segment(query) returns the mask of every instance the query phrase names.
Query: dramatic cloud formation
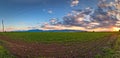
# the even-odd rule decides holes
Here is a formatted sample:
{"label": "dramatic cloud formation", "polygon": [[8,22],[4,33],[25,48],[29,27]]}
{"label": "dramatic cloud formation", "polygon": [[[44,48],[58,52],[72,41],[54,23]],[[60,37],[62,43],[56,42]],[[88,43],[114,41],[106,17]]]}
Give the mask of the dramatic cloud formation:
{"label": "dramatic cloud formation", "polygon": [[[50,22],[46,22],[42,24],[40,24],[36,26],[22,27],[24,26],[20,27],[16,27],[14,26],[10,27],[10,26],[6,28],[5,29],[9,31],[16,30],[25,30],[34,29],[49,30],[62,30],[66,29],[75,30],[79,30],[94,31],[118,31],[120,28],[120,0],[99,0],[98,4],[96,4],[97,7],[96,8],[90,7],[89,6],[85,8],[80,8],[80,9],[77,7],[74,9],[75,6],[79,6],[78,5],[80,1],[78,0],[71,0],[71,5],[70,3],[71,7],[69,8],[72,8],[72,11],[71,11],[65,15],[63,16],[62,14],[63,18],[60,20],[56,18],[53,18],[48,21]],[[25,4],[28,3],[34,3],[32,4],[36,3],[35,4],[40,1],[43,1],[41,0],[29,0],[31,1],[26,0],[11,0],[15,2],[16,1],[16,2],[25,3]],[[50,9],[51,7],[51,5],[49,9],[47,6],[47,9],[44,9],[44,6],[42,11],[48,13],[46,14],[50,14],[54,13],[55,9],[54,11],[54,8]],[[62,10],[56,9],[59,11],[61,11],[57,13],[55,14],[58,15],[59,18],[59,14]],[[51,18],[52,16],[47,15],[49,16],[47,16],[45,13],[45,17]],[[58,7],[53,6],[56,8]],[[65,11],[67,9],[66,7]],[[53,2],[52,0],[51,2]],[[53,17],[55,17],[54,15]],[[0,31],[2,31],[1,29]],[[35,2],[32,2],[33,1]]]}
{"label": "dramatic cloud formation", "polygon": [[[110,1],[109,2],[105,0],[101,0],[100,2],[99,0],[98,7],[97,9],[93,9],[92,7],[88,7],[82,10],[74,10],[69,13],[65,16],[63,17],[63,21],[62,21],[58,23],[57,19],[53,19],[49,21],[53,24],[48,24],[43,27],[45,29],[70,29],[77,30],[81,30],[94,31],[92,30],[97,31],[118,31],[120,26],[120,3],[118,3],[119,1],[120,0]],[[72,6],[76,6],[79,2],[78,0],[73,0],[72,5]]]}

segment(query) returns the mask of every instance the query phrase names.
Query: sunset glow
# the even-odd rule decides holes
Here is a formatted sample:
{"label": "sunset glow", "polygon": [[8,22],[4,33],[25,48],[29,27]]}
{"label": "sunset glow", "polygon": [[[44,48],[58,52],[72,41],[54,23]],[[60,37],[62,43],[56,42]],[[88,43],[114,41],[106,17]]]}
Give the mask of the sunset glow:
{"label": "sunset glow", "polygon": [[[0,7],[3,9],[0,9],[0,21],[4,20],[5,30],[6,31],[26,30],[32,30],[36,29],[43,30],[64,30],[62,29],[76,30],[95,31],[119,31],[120,27],[120,5],[119,0],[90,0],[92,1],[84,0],[58,0],[60,1],[54,0],[14,0],[10,1],[6,0],[0,0]],[[2,25],[0,22],[0,33],[2,30]],[[110,27],[113,26],[115,27]]]}
{"label": "sunset glow", "polygon": [[113,31],[119,31],[120,29],[120,28],[116,27],[112,27]]}

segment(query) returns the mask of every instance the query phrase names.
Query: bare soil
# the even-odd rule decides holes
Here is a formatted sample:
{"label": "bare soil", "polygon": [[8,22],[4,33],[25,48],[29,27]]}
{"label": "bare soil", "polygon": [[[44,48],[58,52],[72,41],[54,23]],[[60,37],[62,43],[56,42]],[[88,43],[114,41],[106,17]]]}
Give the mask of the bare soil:
{"label": "bare soil", "polygon": [[0,36],[0,40],[4,42],[4,44],[3,45],[14,55],[18,58],[34,58],[41,57],[45,58],[43,57],[48,58],[94,58],[94,56],[98,54],[102,54],[103,52],[102,53],[101,48],[106,46],[113,47],[117,39],[118,34],[117,36],[117,34],[113,34],[108,36],[103,37],[99,40],[82,43],[76,42],[63,43],[65,44],[61,43],[51,43],[47,44],[43,43],[28,43],[23,41],[17,40],[11,40],[9,37],[5,36]]}

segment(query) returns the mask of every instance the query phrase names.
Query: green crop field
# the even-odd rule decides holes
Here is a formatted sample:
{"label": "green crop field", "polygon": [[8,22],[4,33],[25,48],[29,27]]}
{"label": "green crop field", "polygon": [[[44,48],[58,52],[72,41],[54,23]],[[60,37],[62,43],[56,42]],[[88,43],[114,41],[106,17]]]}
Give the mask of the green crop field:
{"label": "green crop field", "polygon": [[4,48],[4,47],[0,45],[0,58],[16,58],[11,54],[10,53],[10,52]]}
{"label": "green crop field", "polygon": [[101,32],[40,32],[42,33],[36,32],[31,32],[33,33],[25,32],[20,32],[22,33],[16,32],[9,32],[7,33],[1,33],[4,34],[6,37],[7,35],[10,39],[17,40],[21,40],[29,42],[83,42],[96,40],[101,38],[102,37],[112,34],[113,33]]}
{"label": "green crop field", "polygon": [[[0,33],[0,42],[2,42],[0,48],[0,57],[6,57],[6,58],[10,57],[14,58],[13,55],[17,58],[18,57],[23,58],[21,57],[26,58],[24,57],[31,58],[35,58],[40,57],[47,58],[51,57],[56,58],[59,56],[68,56],[69,58],[73,56],[74,54],[75,56],[73,57],[77,57],[79,58],[83,54],[88,55],[86,56],[91,57],[90,55],[85,53],[86,51],[87,53],[92,52],[93,54],[92,55],[93,55],[97,58],[97,57],[99,58],[104,56],[100,54],[99,53],[100,48],[101,50],[105,51],[105,53],[103,52],[106,56],[103,57],[108,57],[114,55],[114,54],[110,54],[114,52],[115,53],[114,48],[113,50],[110,46],[114,44],[116,48],[116,47],[120,47],[118,46],[120,41],[120,40],[117,40],[116,44],[115,44],[113,43],[115,42],[115,38],[119,35],[115,35],[119,33],[117,32],[7,32],[3,33]],[[107,47],[105,46],[109,47],[110,48],[105,49],[107,48],[103,49],[105,47]],[[94,54],[94,53],[98,53],[96,54]],[[71,43],[73,44],[68,44]],[[119,50],[118,48],[117,50]],[[39,50],[39,54],[38,52]],[[72,50],[72,54],[71,52]],[[35,43],[37,44],[34,44]]]}

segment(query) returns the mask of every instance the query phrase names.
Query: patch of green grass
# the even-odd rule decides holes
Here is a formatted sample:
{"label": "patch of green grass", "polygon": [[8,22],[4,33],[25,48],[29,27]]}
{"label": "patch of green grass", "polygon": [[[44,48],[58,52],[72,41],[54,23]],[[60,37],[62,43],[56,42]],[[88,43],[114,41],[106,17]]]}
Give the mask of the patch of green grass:
{"label": "patch of green grass", "polygon": [[[103,47],[102,50],[103,54],[102,55],[98,54],[94,57],[97,58],[120,58],[120,36],[119,34],[118,38],[113,47]],[[110,44],[109,43],[109,45],[110,45]]]}
{"label": "patch of green grass", "polygon": [[100,50],[104,53],[95,55],[95,58],[115,58],[115,50],[109,47],[104,47]]}
{"label": "patch of green grass", "polygon": [[[59,43],[72,42],[86,42],[93,41],[101,39],[105,36],[107,36],[111,34],[112,34],[114,33],[104,32],[8,32],[4,33],[0,33],[0,35],[9,37],[10,39],[15,40],[20,40],[28,42],[38,42],[51,43],[55,42],[57,43],[61,42]],[[114,52],[110,49],[106,48],[103,49],[103,50],[107,56],[104,57],[106,57],[112,54]],[[96,58],[102,58],[102,56],[100,55],[96,55]],[[0,52],[3,53],[5,52]],[[111,54],[109,54],[110,52]]]}
{"label": "patch of green grass", "polygon": [[0,46],[0,58],[16,58],[8,52],[3,46]]}
{"label": "patch of green grass", "polygon": [[4,35],[9,37],[11,39],[18,40],[22,40],[28,42],[63,42],[61,43],[66,42],[84,42],[96,40],[101,38],[110,34],[111,34],[113,33],[101,32],[30,32],[32,33],[28,32],[9,32],[7,33],[3,33]]}
{"label": "patch of green grass", "polygon": [[116,44],[114,48],[115,51],[114,58],[120,58],[120,34],[117,40]]}

